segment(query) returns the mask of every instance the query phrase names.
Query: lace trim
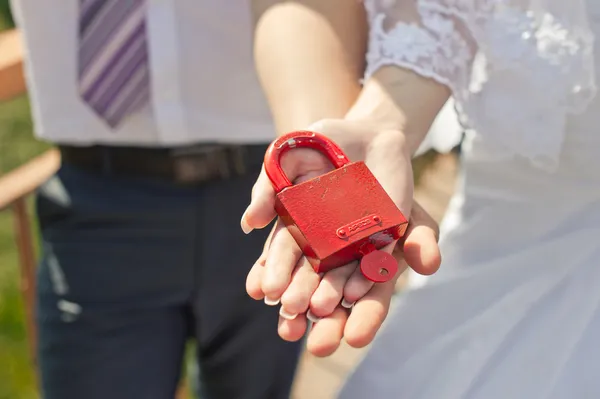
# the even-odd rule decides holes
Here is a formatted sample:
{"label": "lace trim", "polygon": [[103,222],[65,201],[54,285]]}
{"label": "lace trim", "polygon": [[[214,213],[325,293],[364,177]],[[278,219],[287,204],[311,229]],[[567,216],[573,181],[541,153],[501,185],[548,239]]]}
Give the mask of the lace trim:
{"label": "lace trim", "polygon": [[367,68],[365,74],[366,79],[380,68],[386,65],[396,65],[413,70],[422,75],[433,79],[458,91],[456,79],[449,79],[466,72],[471,61],[471,55],[467,43],[459,33],[453,21],[433,12],[426,12],[427,17],[423,19],[423,23],[428,29],[414,23],[399,22],[391,29],[385,30],[386,15],[381,12],[371,17],[369,48],[367,54]]}
{"label": "lace trim", "polygon": [[[390,17],[381,6],[377,9],[373,0],[364,1],[371,24],[369,50],[367,56],[368,66],[364,76],[368,77],[383,65],[398,65],[435,80],[451,88],[455,98],[459,118],[465,129],[474,129],[491,148],[490,152],[502,156],[520,155],[529,158],[535,166],[551,170],[557,167],[563,140],[567,114],[583,112],[596,93],[593,58],[593,37],[584,18],[575,17],[559,19],[548,12],[550,0],[541,0],[547,8],[539,7],[536,12],[493,0],[464,0],[418,1],[418,8],[421,24],[396,21],[390,29],[385,29]],[[579,0],[573,0],[571,7],[582,6]]]}

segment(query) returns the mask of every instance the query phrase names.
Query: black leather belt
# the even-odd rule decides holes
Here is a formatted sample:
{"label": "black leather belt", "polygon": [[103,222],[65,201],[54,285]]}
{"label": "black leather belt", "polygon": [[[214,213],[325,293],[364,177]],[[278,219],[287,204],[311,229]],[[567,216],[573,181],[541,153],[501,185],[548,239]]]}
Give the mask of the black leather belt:
{"label": "black leather belt", "polygon": [[203,144],[174,148],[154,148],[103,146],[80,147],[63,145],[59,146],[63,163],[72,165],[90,171],[105,174],[154,178],[184,184],[196,184],[214,180],[230,178],[260,171],[267,145],[216,145]]}

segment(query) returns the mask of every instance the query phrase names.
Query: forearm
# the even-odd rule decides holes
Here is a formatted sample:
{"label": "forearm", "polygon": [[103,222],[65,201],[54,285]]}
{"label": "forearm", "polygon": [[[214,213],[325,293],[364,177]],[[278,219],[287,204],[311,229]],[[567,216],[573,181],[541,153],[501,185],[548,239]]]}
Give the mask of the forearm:
{"label": "forearm", "polygon": [[[366,68],[367,81],[359,99],[350,112],[347,118],[374,119],[378,125],[400,131],[404,134],[410,151],[413,155],[429,130],[434,120],[453,90],[466,90],[469,83],[473,59],[478,51],[478,44],[461,18],[457,18],[452,10],[459,6],[450,1],[435,2],[416,0],[361,0],[365,6],[369,28],[369,45],[367,57],[369,63]],[[468,10],[472,6],[460,5]],[[479,7],[474,4],[473,11]]]}
{"label": "forearm", "polygon": [[395,66],[386,66],[378,70],[366,81],[363,89],[358,99],[347,115],[347,119],[354,120],[364,120],[375,125],[380,129],[387,129],[400,131],[404,134],[409,153],[414,154],[427,134],[436,116],[450,96],[450,91],[447,86],[441,84],[432,79],[421,76],[409,70]]}
{"label": "forearm", "polygon": [[360,2],[345,0],[300,0],[294,1],[254,0],[252,4],[255,23],[254,42],[254,53],[257,72],[271,109],[278,133],[304,128],[314,122],[324,118],[342,118],[358,97],[361,87],[359,82],[364,70],[367,34],[366,18]]}

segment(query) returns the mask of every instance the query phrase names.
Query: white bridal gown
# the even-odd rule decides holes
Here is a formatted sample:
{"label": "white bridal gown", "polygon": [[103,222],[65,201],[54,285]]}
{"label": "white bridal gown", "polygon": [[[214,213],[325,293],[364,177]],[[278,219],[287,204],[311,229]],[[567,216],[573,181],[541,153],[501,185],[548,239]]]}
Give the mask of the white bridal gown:
{"label": "white bridal gown", "polygon": [[471,128],[463,149],[460,183],[441,228],[442,269],[421,286],[401,295],[368,354],[340,392],[341,399],[600,399],[600,101],[594,94],[594,61],[599,65],[600,43],[592,44],[600,32],[600,0],[404,0],[389,1],[365,0],[372,26],[369,56],[369,72],[385,64],[399,64],[451,86],[463,123]]}

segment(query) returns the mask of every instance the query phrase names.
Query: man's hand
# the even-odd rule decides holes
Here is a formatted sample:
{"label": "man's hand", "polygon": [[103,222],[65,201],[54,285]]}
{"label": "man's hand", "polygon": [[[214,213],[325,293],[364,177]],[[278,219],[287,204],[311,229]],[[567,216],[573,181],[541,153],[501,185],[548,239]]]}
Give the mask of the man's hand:
{"label": "man's hand", "polygon": [[[309,336],[309,350],[316,355],[327,355],[335,351],[343,336],[352,346],[361,347],[367,345],[373,338],[385,318],[394,289],[395,280],[375,286],[362,276],[356,262],[333,270],[321,276],[316,274],[283,224],[277,221],[261,256],[250,272],[247,281],[247,292],[255,299],[264,299],[267,304],[276,305],[281,301],[281,315],[279,333],[285,340],[298,340],[303,336],[307,327],[306,312],[312,320],[318,320]],[[440,258],[437,246],[437,226],[419,206],[411,214],[413,182],[410,155],[402,132],[394,130],[382,130],[366,122],[342,120],[326,120],[313,125],[308,129],[322,133],[331,138],[343,148],[351,160],[363,159],[388,193],[405,215],[411,215],[410,224],[401,246],[394,253],[400,263],[400,271],[408,265],[421,274],[432,274],[439,266]],[[276,216],[274,209],[275,191],[263,170],[253,190],[251,203],[242,219],[242,227],[247,233],[253,229],[266,227]],[[333,168],[324,157],[313,150],[299,149],[288,152],[282,161],[282,166],[291,181],[300,182],[325,173]],[[384,249],[391,253],[396,245],[391,245]],[[349,309],[355,304],[349,316]]]}

